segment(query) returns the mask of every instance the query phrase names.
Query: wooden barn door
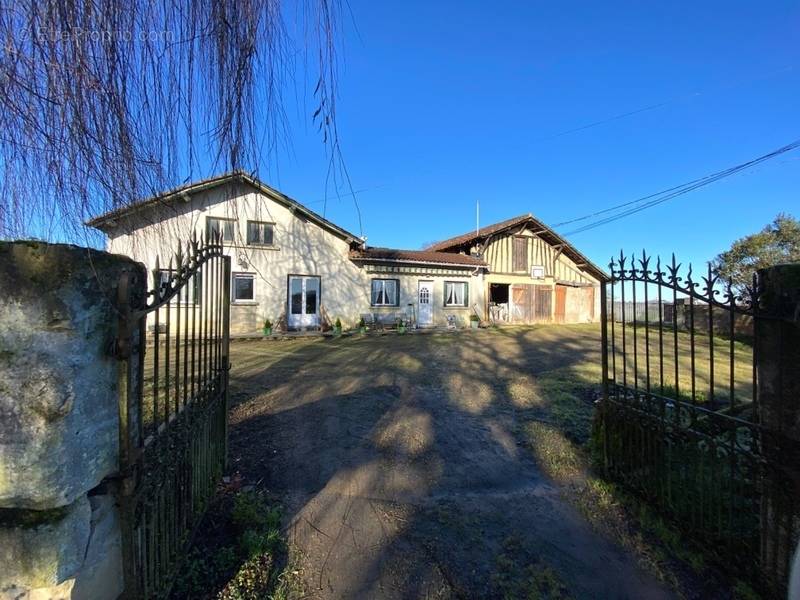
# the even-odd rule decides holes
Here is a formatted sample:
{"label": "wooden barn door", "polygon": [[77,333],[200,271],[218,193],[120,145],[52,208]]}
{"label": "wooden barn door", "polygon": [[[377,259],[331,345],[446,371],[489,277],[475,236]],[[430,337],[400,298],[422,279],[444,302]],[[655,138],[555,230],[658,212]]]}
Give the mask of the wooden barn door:
{"label": "wooden barn door", "polygon": [[555,312],[554,319],[556,323],[565,323],[566,305],[566,287],[562,285],[555,285]]}
{"label": "wooden barn door", "polygon": [[512,310],[511,319],[513,323],[530,323],[532,320],[531,299],[533,286],[525,284],[516,284],[511,287],[512,293]]}
{"label": "wooden barn door", "polygon": [[532,286],[536,289],[534,312],[535,322],[540,323],[547,323],[551,322],[552,316],[552,289],[547,286]]}
{"label": "wooden barn door", "polygon": [[512,311],[512,322],[526,324],[551,322],[552,290],[549,286],[540,286],[529,284],[513,284],[511,295],[513,304]]}

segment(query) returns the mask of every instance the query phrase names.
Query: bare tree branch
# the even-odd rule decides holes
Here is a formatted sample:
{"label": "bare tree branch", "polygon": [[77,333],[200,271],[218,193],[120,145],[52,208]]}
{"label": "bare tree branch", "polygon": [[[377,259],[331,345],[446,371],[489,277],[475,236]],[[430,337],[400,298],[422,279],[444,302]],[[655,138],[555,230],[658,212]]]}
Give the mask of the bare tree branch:
{"label": "bare tree branch", "polygon": [[302,51],[317,58],[314,120],[335,164],[342,165],[336,125],[335,50],[337,0],[301,0],[304,40],[292,40],[285,23],[286,3],[276,0],[3,0],[0,16],[0,237],[38,237],[81,240],[88,234],[82,224],[92,216],[122,207],[191,179],[199,179],[215,172],[242,169],[252,173],[287,133],[283,91],[291,79],[298,41]]}

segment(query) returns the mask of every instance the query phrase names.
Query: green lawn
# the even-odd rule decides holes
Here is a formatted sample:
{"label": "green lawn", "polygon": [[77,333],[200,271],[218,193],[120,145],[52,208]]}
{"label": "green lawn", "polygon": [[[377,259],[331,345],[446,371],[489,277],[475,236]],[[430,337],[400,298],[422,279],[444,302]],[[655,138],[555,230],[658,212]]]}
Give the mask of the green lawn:
{"label": "green lawn", "polygon": [[[698,402],[707,402],[713,397],[717,404],[730,402],[732,397],[735,405],[751,403],[753,394],[753,347],[740,341],[734,341],[718,336],[710,338],[706,332],[696,332],[693,345],[690,333],[683,331],[677,332],[677,344],[673,331],[665,328],[661,333],[657,327],[648,327],[627,325],[624,329],[624,347],[623,342],[623,328],[616,323],[613,329],[609,326],[609,349],[614,348],[609,357],[609,375],[621,384],[647,390],[648,384],[653,392],[675,397],[676,383],[680,398],[691,401],[693,385],[695,390],[694,399]],[[710,387],[713,374],[713,395]],[[677,380],[675,369],[677,361]]]}

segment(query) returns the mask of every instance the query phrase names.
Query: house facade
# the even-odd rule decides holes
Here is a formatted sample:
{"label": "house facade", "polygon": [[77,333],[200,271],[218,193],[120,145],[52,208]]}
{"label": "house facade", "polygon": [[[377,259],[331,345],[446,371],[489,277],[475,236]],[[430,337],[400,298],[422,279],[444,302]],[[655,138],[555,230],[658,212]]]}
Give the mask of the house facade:
{"label": "house facade", "polygon": [[[169,262],[179,244],[194,237],[221,236],[225,253],[231,257],[232,272],[230,317],[232,334],[257,332],[268,318],[278,330],[328,329],[339,319],[345,328],[354,327],[361,318],[393,325],[399,318],[422,327],[448,325],[467,326],[471,313],[488,320],[496,310],[497,287],[511,277],[510,302],[526,300],[518,290],[527,285],[550,285],[551,290],[568,275],[564,268],[576,268],[575,283],[587,288],[595,284],[588,272],[569,262],[562,268],[560,254],[553,263],[559,270],[532,284],[530,273],[494,271],[505,260],[499,235],[489,240],[479,237],[473,242],[420,251],[367,247],[365,241],[249,175],[238,172],[191,184],[96,218],[87,223],[106,233],[108,251],[129,256],[145,264],[153,279],[153,285],[167,277],[174,265]],[[200,281],[195,283],[180,301],[184,318],[193,314],[202,298]],[[552,251],[538,246],[531,226],[530,264],[539,260],[537,252]],[[507,322],[540,322],[523,313]],[[149,330],[161,325],[151,312]],[[565,323],[573,316],[585,321],[585,314],[564,316]],[[585,283],[578,280],[579,272],[587,272]],[[532,292],[535,313],[538,289]]]}

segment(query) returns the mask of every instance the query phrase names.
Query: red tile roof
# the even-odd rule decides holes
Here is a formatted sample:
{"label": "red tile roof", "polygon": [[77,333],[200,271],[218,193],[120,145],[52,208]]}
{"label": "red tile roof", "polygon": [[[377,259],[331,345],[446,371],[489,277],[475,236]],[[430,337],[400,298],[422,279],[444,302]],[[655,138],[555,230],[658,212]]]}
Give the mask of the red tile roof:
{"label": "red tile roof", "polygon": [[385,262],[387,261],[413,263],[436,264],[475,267],[486,266],[485,262],[475,257],[451,252],[440,252],[425,250],[408,250],[372,247],[351,251],[350,256],[353,260],[366,262],[373,261]]}

